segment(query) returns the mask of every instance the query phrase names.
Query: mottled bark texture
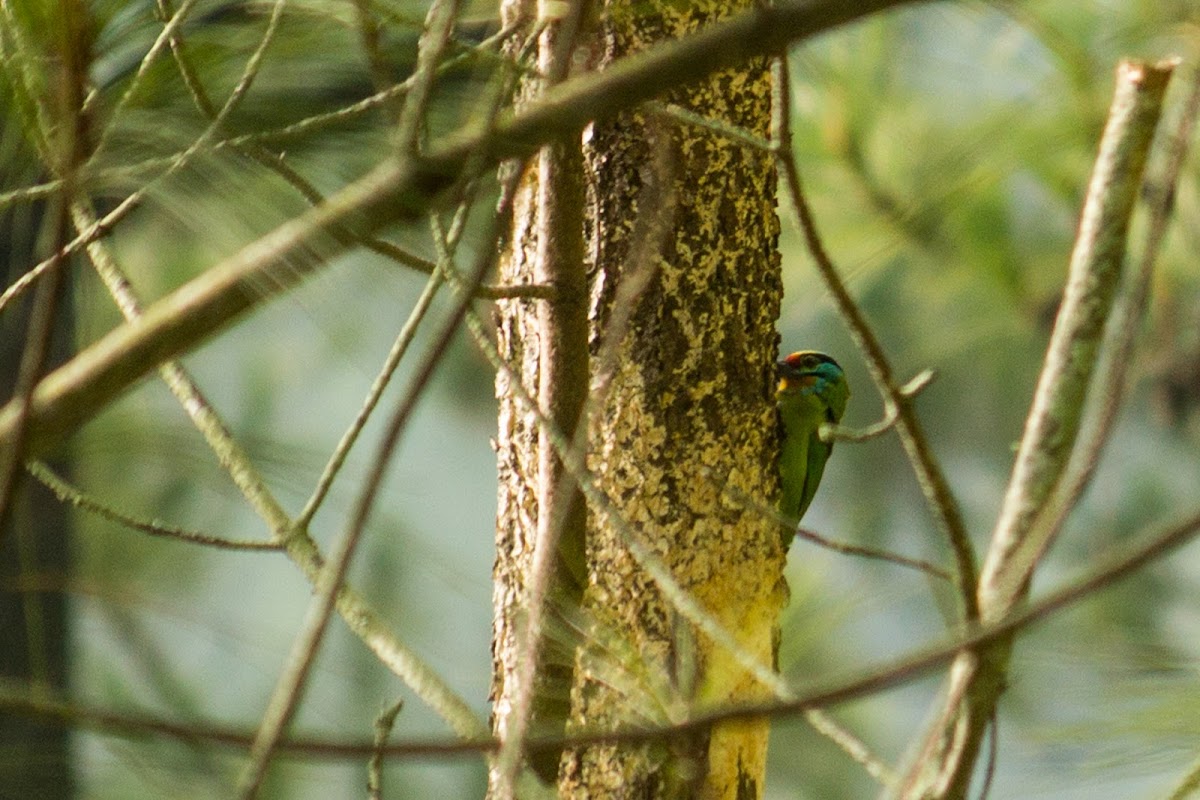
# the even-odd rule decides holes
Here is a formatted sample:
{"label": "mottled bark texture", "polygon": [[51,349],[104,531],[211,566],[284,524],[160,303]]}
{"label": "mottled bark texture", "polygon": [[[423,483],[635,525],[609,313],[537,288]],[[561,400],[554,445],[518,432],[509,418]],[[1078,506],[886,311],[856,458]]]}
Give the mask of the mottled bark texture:
{"label": "mottled bark texture", "polygon": [[[590,730],[676,720],[698,709],[763,698],[766,692],[730,655],[707,640],[675,609],[627,546],[631,531],[667,566],[677,582],[764,664],[771,664],[778,613],[787,598],[776,524],[745,503],[774,504],[778,494],[776,421],[772,395],[781,289],[772,157],[709,131],[634,112],[602,121],[584,133],[588,203],[590,326],[593,389],[611,374],[606,391],[593,395],[589,420],[588,467],[612,508],[592,508],[587,537],[587,583],[580,611],[566,609],[582,635],[571,699],[571,727]],[[766,721],[717,727],[709,735],[650,745],[604,745],[566,752],[560,768],[560,794],[569,797],[663,797],[756,798],[762,795],[768,726]],[[514,624],[520,618],[538,522],[538,423],[501,374],[497,388],[500,404],[494,701],[498,732],[508,711]],[[665,39],[684,36],[749,4],[613,0],[600,11],[596,46],[606,63]],[[758,60],[662,98],[706,117],[767,137],[770,111],[770,80],[767,60]],[[500,303],[499,338],[502,352],[526,387],[540,387],[547,346],[536,299]],[[538,275],[536,164],[527,173],[502,266],[504,282],[528,281]],[[630,304],[620,287],[649,275],[649,282]],[[598,358],[613,332],[621,334],[614,360]],[[665,224],[665,235],[647,237],[649,219]]]}

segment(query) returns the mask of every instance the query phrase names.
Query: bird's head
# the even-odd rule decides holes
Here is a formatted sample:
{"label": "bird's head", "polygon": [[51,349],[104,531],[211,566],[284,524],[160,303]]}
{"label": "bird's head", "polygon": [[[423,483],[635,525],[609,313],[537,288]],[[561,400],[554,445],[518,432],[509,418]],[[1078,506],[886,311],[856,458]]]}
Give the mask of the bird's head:
{"label": "bird's head", "polygon": [[837,423],[844,414],[850,393],[844,372],[840,366],[831,356],[815,351],[798,351],[777,362],[779,378],[776,394],[777,401],[782,404],[794,404],[819,408],[828,421]]}

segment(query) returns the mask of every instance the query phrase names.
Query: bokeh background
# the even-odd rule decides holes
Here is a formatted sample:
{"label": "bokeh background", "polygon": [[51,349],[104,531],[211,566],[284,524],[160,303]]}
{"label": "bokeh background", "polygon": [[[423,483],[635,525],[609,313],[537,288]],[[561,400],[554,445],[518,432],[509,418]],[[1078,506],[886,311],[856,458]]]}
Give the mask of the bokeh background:
{"label": "bokeh background", "polygon": [[[903,377],[930,367],[938,374],[916,405],[981,551],[994,523],[1063,283],[1079,210],[1120,58],[1182,57],[1165,123],[1174,122],[1200,56],[1200,5],[1189,0],[936,3],[886,15],[825,36],[792,51],[796,147],[825,243]],[[1020,640],[999,726],[994,798],[1161,797],[1200,752],[1200,548],[1194,546],[1033,629]],[[86,514],[75,514],[70,572],[47,576],[73,615],[68,668],[74,697],[110,709],[245,726],[257,724],[306,608],[310,587],[283,555],[225,553],[149,538]],[[486,716],[496,474],[489,439],[495,427],[491,369],[464,336],[457,342],[405,437],[350,577],[407,641]],[[423,275],[359,251],[331,266],[184,360],[290,511],[298,512],[425,282]],[[1094,483],[1034,583],[1035,594],[1067,580],[1107,551],[1154,526],[1194,511],[1200,490],[1200,159],[1193,158],[1178,186],[1175,220],[1161,255],[1123,411]],[[186,148],[206,127],[168,59],[163,59],[118,119],[92,188],[101,207],[149,184],[149,197],[109,238],[144,300],[157,298],[305,207],[304,198],[261,165],[227,150],[203,153],[177,174],[149,183],[148,160]],[[133,513],[232,538],[266,533],[162,384],[152,379],[117,403],[71,440],[72,479],[89,493]],[[795,683],[870,663],[942,637],[950,595],[922,574],[796,543],[787,569],[793,597],[785,619],[782,665]],[[352,4],[291,0],[258,79],[228,126],[234,133],[266,130],[354,102],[373,91]],[[889,436],[837,448],[806,524],[823,535],[945,563],[947,555],[898,443]],[[241,754],[174,743],[79,733],[71,753],[81,798],[227,797],[237,775]],[[444,734],[444,726],[335,621],[293,730],[316,735],[370,737],[373,718],[390,702],[407,697],[395,737]],[[883,413],[869,379],[802,246],[785,205],[783,347],[824,349],[840,359],[855,391],[846,422],[865,426]],[[860,768],[799,721],[780,721],[773,733],[768,797],[832,799],[872,797],[875,788]],[[307,134],[267,143],[319,189],[329,192],[366,170],[388,146],[388,117],[378,109]],[[262,33],[271,4],[200,0],[184,33],[215,97],[225,97]],[[95,82],[110,109],[160,29],[151,3],[96,0]],[[901,760],[935,703],[938,681],[929,679],[833,711],[888,761]],[[480,797],[486,780],[478,757],[393,762],[385,776],[388,797]],[[265,797],[364,797],[365,763],[284,760],[272,770]],[[29,186],[43,173],[22,136],[10,72],[3,82],[0,192]],[[398,79],[411,69],[423,4],[375,1],[387,71]],[[461,120],[496,64],[481,57],[448,74],[439,85],[432,136]],[[96,339],[120,319],[95,276],[78,270],[72,288],[79,345]],[[312,528],[323,544],[338,532],[372,450],[369,432]],[[389,234],[414,252],[433,257],[426,228],[418,224]],[[469,15],[486,21],[497,9],[477,2]],[[1133,230],[1132,255],[1140,254],[1141,222]]]}

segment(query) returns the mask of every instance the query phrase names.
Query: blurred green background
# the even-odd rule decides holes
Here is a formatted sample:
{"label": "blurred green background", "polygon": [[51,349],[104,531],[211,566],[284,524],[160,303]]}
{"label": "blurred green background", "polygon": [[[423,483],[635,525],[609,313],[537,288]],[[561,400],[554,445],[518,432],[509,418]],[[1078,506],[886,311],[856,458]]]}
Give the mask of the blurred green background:
{"label": "blurred green background", "polygon": [[[981,551],[995,519],[1066,271],[1079,209],[1120,58],[1183,57],[1165,122],[1173,123],[1200,53],[1200,5],[1182,0],[937,3],[895,13],[825,36],[792,51],[796,146],[825,243],[904,378],[931,367],[938,375],[916,405]],[[1036,628],[1020,641],[1002,710],[993,798],[1161,797],[1199,752],[1200,551],[1193,547]],[[257,724],[305,609],[310,587],[281,555],[221,553],[145,537],[78,514],[74,569],[63,581],[75,617],[71,672],[76,697],[105,707],[247,726]],[[495,428],[491,370],[463,337],[406,434],[351,578],[410,644],[486,716],[496,475],[489,439]],[[184,360],[292,513],[299,510],[424,284],[424,277],[370,254],[351,254]],[[1177,216],[1163,250],[1122,416],[1093,485],[1035,581],[1034,594],[1068,579],[1105,551],[1151,526],[1193,512],[1200,485],[1200,161],[1193,159],[1177,190]],[[266,534],[161,382],[148,381],[87,426],[71,443],[75,480],[88,491],[132,512],[232,538]],[[918,573],[834,554],[797,541],[787,568],[793,596],[785,621],[782,665],[795,682],[870,663],[941,637],[947,593]],[[248,158],[218,149],[151,187],[149,199],[112,234],[111,244],[145,301],[160,296],[306,206],[295,190]],[[229,124],[234,131],[264,130],[349,104],[372,92],[352,4],[289,2],[259,78]],[[829,536],[945,563],[946,553],[898,443],[891,436],[837,448],[805,525]],[[241,757],[228,752],[80,733],[74,740],[80,796],[92,798],[228,797]],[[408,697],[395,737],[445,733],[444,727],[337,622],[323,648],[295,731],[369,738],[374,715],[397,697]],[[206,127],[168,59],[163,59],[119,119],[90,188],[107,203],[144,184],[147,172],[129,167],[186,147]],[[869,379],[806,254],[785,205],[783,349],[822,348],[840,359],[855,390],[846,422],[865,426],[883,413]],[[868,776],[799,721],[784,721],[773,733],[768,798],[872,797]],[[320,190],[331,191],[362,172],[388,148],[388,117],[379,110],[270,145]],[[270,5],[201,1],[184,33],[212,93],[223,99],[261,35]],[[160,27],[149,2],[94,2],[99,107],[110,111]],[[932,708],[939,682],[927,680],[834,711],[888,761],[900,760]],[[392,762],[385,783],[387,797],[479,797],[485,786],[481,762],[471,758]],[[280,761],[272,771],[266,797],[363,797],[365,764]],[[424,6],[388,1],[370,4],[381,20],[382,52],[395,79],[409,70]],[[494,64],[484,57],[450,73],[439,86],[433,135],[469,115]],[[324,544],[338,531],[373,449],[372,427],[312,529]],[[74,285],[79,343],[95,340],[119,319],[95,277],[82,273]],[[37,180],[13,114],[12,82],[5,78],[2,192]],[[392,238],[432,258],[426,229],[392,229]],[[487,19],[496,9],[478,3],[470,14]]]}

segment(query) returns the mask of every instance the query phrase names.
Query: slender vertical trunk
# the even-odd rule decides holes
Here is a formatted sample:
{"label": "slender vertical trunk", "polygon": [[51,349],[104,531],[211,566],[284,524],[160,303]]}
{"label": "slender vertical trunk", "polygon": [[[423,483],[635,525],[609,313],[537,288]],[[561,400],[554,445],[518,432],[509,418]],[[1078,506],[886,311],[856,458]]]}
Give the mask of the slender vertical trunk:
{"label": "slender vertical trunk", "polygon": [[[538,414],[532,412],[507,374],[498,378],[500,486],[494,578],[494,728],[501,739],[525,734],[563,735],[570,710],[570,689],[573,682],[573,646],[564,643],[556,613],[579,607],[584,583],[583,547],[587,510],[582,494],[565,467],[561,446],[577,432],[588,392],[587,283],[583,257],[584,182],[581,144],[577,135],[546,146],[528,166],[514,202],[510,247],[500,260],[500,274],[509,283],[541,283],[554,289],[547,300],[501,302],[498,339],[502,356],[513,366],[525,390],[537,398]],[[548,25],[539,39],[538,78],[525,81],[522,97],[527,99],[564,76],[582,13],[578,7],[573,15]],[[530,765],[547,784],[556,782],[561,752],[551,749],[530,755]],[[518,0],[504,5],[509,19],[531,16],[534,3]],[[501,765],[491,776],[493,795],[499,796],[505,768]],[[546,425],[558,432],[557,446]]]}
{"label": "slender vertical trunk", "polygon": [[[46,488],[26,479],[17,488],[7,530],[0,531],[0,658],[0,678],[36,689],[63,692],[67,687],[70,619],[65,582],[69,569],[70,514]],[[74,796],[69,733],[63,726],[0,713],[0,786],[6,796],[61,800]],[[37,235],[44,204],[0,213],[0,276],[5,287],[38,260]],[[25,314],[17,313],[0,320],[0,402],[10,397],[25,343]],[[48,367],[64,363],[74,342],[70,302],[59,303]],[[52,465],[61,474],[66,474],[69,466],[61,459]]]}

